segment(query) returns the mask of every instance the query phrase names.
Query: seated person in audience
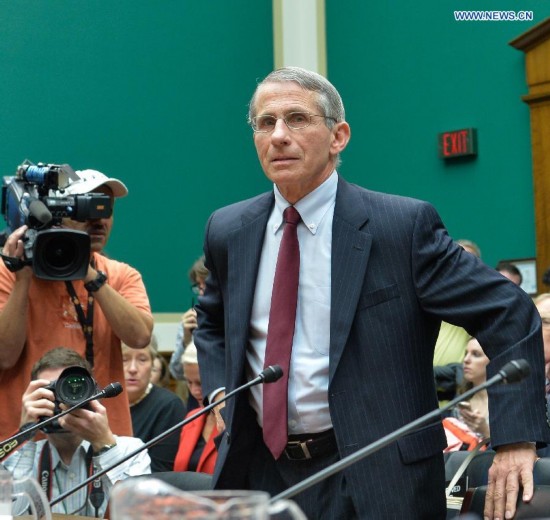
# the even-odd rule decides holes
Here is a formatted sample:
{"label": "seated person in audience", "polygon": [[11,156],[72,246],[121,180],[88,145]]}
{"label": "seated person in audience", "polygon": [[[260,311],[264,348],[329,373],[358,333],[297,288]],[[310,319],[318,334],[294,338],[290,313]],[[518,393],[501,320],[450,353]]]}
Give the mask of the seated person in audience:
{"label": "seated person in audience", "polygon": [[166,361],[162,355],[157,351],[153,360],[153,365],[151,375],[151,383],[164,388],[168,388],[169,384],[169,374],[168,365]]}
{"label": "seated person in audience", "polygon": [[[123,345],[122,352],[126,389],[130,405],[130,410],[134,435],[146,442],[156,437],[178,423],[185,414],[185,406],[182,400],[171,391],[154,385],[150,382],[154,356],[156,352],[151,345],[141,349],[134,349]],[[168,471],[173,468],[174,460],[178,448],[179,436],[180,431],[178,430],[149,448],[149,452],[151,459],[151,468],[153,472]]]}
{"label": "seated person in audience", "polygon": [[[485,438],[490,436],[488,417],[488,395],[487,390],[481,390],[475,394],[467,401],[465,401],[458,406],[458,417],[472,430],[477,433],[480,437]],[[463,383],[459,390],[459,394],[481,384],[486,381],[486,368],[489,363],[489,359],[485,354],[480,344],[475,338],[471,338],[468,342],[466,348],[466,353],[463,364]]]}
{"label": "seated person in audience", "polygon": [[[194,296],[190,308],[182,315],[182,319],[177,332],[175,349],[171,357],[169,366],[172,377],[178,380],[184,380],[183,366],[181,360],[182,355],[185,349],[192,341],[192,334],[197,325],[197,316],[194,307]],[[204,256],[200,256],[193,264],[188,274],[192,289],[195,295],[200,295],[204,292],[206,278],[209,272],[204,265]]]}
{"label": "seated person in audience", "polygon": [[[210,412],[197,418],[183,427],[181,434],[179,447],[174,466],[174,471],[193,471],[213,474],[217,453],[214,440],[218,433],[214,413]],[[202,408],[203,400],[196,346],[192,343],[187,346],[182,357],[182,363],[186,382],[189,387],[190,394],[196,399]],[[195,414],[199,410],[193,410],[188,413],[187,418]]]}
{"label": "seated person in audience", "polygon": [[497,264],[496,269],[497,271],[517,285],[520,286],[523,280],[521,272],[517,267],[517,266],[511,263],[501,261]]}
{"label": "seated person in audience", "polygon": [[[534,298],[534,302],[540,314],[542,322],[542,328],[544,347],[544,352],[546,376],[546,393],[547,415],[550,419],[550,293],[542,293]],[[550,446],[538,450],[538,455],[546,457],[550,457]]]}
{"label": "seated person in audience", "polygon": [[[445,428],[448,441],[448,448],[444,451],[452,451],[464,449],[472,450],[479,441],[490,436],[488,416],[488,395],[486,390],[482,390],[473,395],[470,399],[461,402],[453,412],[453,417],[444,419],[443,424]],[[459,394],[481,384],[486,381],[486,370],[489,360],[479,343],[474,337],[467,342],[466,353],[463,364],[463,381],[457,390]]]}
{"label": "seated person in audience", "polygon": [[542,328],[544,344],[544,355],[546,366],[546,373],[547,379],[550,383],[550,293],[543,293],[534,298],[534,302],[540,314],[543,326]]}
{"label": "seated person in audience", "polygon": [[[45,439],[26,443],[6,459],[0,467],[11,472],[15,480],[33,477],[43,484],[49,501],[70,490],[93,474],[114,463],[143,445],[141,440],[130,437],[115,436],[110,430],[106,408],[95,399],[86,408],[78,409],[44,427]],[[54,392],[46,387],[58,378],[64,369],[71,366],[83,367],[91,373],[91,365],[75,351],[63,347],[59,347],[47,352],[32,368],[31,381],[22,398],[21,426],[28,425],[54,415],[55,399]],[[125,478],[150,473],[150,459],[146,449],[114,468],[91,485],[85,486],[53,507],[53,512],[71,515],[76,514],[103,518],[111,489],[116,482]],[[18,514],[17,507],[21,504],[15,503],[14,512]]]}

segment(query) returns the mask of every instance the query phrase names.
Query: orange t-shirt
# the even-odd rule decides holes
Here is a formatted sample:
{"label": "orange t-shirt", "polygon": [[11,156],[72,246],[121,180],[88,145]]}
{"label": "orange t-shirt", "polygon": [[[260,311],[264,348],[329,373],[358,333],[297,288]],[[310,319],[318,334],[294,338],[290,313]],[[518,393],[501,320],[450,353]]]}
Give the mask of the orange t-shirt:
{"label": "orange t-shirt", "polygon": [[[59,346],[71,348],[86,358],[86,341],[74,306],[63,281],[46,281],[33,277],[29,290],[29,295],[26,343],[15,366],[0,373],[0,439],[6,439],[19,428],[21,412],[21,398],[30,381],[31,370],[35,362],[39,360],[45,352]],[[94,377],[101,388],[112,382],[119,382],[124,386],[124,376],[121,352],[121,341],[113,332],[96,299],[94,306],[93,336],[94,352]],[[139,310],[151,314],[149,301],[140,273],[130,266],[94,253],[96,268],[107,273],[108,284]],[[128,436],[133,434],[127,396],[124,392],[117,397],[103,400],[102,403],[107,409],[110,426],[114,434]],[[15,276],[0,260],[0,311],[5,306],[15,282]],[[85,314],[87,316],[88,296],[82,280],[72,282]]]}

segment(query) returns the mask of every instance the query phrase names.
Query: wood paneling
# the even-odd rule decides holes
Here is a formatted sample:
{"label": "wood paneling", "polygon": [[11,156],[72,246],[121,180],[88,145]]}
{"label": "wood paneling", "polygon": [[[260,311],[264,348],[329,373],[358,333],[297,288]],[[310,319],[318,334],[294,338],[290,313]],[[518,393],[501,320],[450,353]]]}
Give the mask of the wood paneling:
{"label": "wood paneling", "polygon": [[537,283],[538,292],[545,292],[549,290],[542,282],[543,275],[550,266],[550,17],[510,42],[513,47],[525,53],[526,77],[529,93],[521,98],[530,106],[534,193],[535,203]]}

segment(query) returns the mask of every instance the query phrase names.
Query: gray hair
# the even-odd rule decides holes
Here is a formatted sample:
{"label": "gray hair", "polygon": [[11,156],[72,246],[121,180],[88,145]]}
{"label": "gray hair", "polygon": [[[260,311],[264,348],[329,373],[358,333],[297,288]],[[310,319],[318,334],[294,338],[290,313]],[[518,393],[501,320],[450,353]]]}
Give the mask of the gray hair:
{"label": "gray hair", "polygon": [[[324,77],[317,73],[298,67],[285,67],[273,71],[258,84],[249,104],[248,121],[250,122],[256,114],[255,104],[258,91],[264,84],[271,83],[279,83],[292,82],[296,83],[305,90],[318,93],[317,104],[321,115],[333,118],[338,122],[345,121],[345,109],[340,95],[334,86]],[[326,119],[326,124],[331,129],[334,125],[334,121],[330,119]]]}

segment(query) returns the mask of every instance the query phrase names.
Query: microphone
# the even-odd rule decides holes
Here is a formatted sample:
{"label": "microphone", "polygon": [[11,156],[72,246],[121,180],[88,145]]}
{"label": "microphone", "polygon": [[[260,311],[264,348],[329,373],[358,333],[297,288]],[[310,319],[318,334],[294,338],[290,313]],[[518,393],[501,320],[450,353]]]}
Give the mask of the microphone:
{"label": "microphone", "polygon": [[528,363],[525,359],[520,359],[516,360],[513,360],[507,363],[498,373],[502,377],[502,381],[506,384],[513,383],[517,382],[526,377],[530,374],[530,367]]}
{"label": "microphone", "polygon": [[340,460],[298,483],[270,499],[270,503],[274,503],[279,500],[290,498],[355,463],[396,441],[402,437],[436,418],[440,418],[441,414],[478,392],[499,383],[509,384],[518,382],[530,374],[530,365],[524,358],[510,361],[502,367],[497,374],[485,382],[465,392],[442,407],[435,409],[389,434]]}
{"label": "microphone", "polygon": [[100,391],[69,408],[53,416],[38,422],[24,429],[13,436],[5,440],[0,442],[0,461],[4,458],[21,444],[32,438],[35,431],[44,427],[64,416],[84,406],[93,400],[118,396],[124,390],[119,381],[108,385]]}
{"label": "microphone", "polygon": [[52,214],[44,203],[38,199],[34,198],[29,198],[30,201],[28,205],[28,220],[32,227],[40,228],[42,224],[43,225],[47,225],[53,218]]}
{"label": "microphone", "polygon": [[210,411],[228,399],[255,385],[262,383],[268,384],[276,381],[282,377],[283,371],[279,365],[273,365],[267,367],[256,377],[252,380],[237,388],[228,393],[223,397],[206,406],[191,416],[174,425],[164,432],[151,439],[135,450],[125,455],[122,459],[90,476],[85,480],[81,482],[71,489],[60,495],[50,502],[50,507],[64,500],[77,491],[110,471],[119,465],[125,462],[142,451],[156,444],[184,426]]}
{"label": "microphone", "polygon": [[278,380],[283,376],[283,370],[279,365],[267,366],[261,373],[260,373],[258,377],[262,378],[263,383],[267,383],[268,384],[274,382]]}
{"label": "microphone", "polygon": [[105,387],[97,395],[97,397],[94,396],[91,400],[105,398],[110,398],[115,397],[122,393],[123,389],[122,385],[118,382],[114,382],[109,384]]}

